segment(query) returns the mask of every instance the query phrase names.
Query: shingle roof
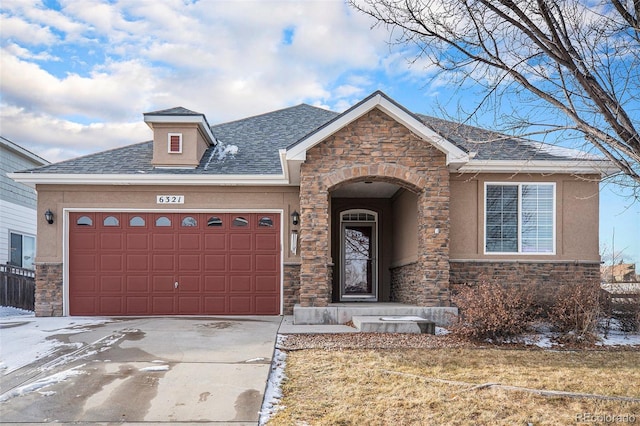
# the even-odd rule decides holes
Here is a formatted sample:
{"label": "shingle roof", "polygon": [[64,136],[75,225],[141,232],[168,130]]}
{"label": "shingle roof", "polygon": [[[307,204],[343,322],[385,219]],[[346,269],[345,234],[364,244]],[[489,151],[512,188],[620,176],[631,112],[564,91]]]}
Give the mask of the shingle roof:
{"label": "shingle roof", "polygon": [[[278,175],[282,173],[278,151],[293,145],[333,120],[341,114],[304,104],[231,122],[211,126],[211,130],[220,144],[209,148],[196,169],[156,169],[151,165],[154,142],[150,141],[85,156],[33,169],[32,173],[97,174],[136,174],[140,173],[157,174],[264,175]],[[575,150],[562,148],[428,116],[412,114],[433,130],[468,153],[475,153],[474,160],[552,160],[603,159]],[[181,107],[146,114],[153,115],[202,115]],[[219,148],[233,145],[238,147],[237,154],[218,159]]]}
{"label": "shingle roof", "polygon": [[475,153],[473,159],[478,160],[601,160],[604,158],[578,150],[566,148],[508,135],[489,130],[419,114],[417,116],[424,124],[468,153]]}
{"label": "shingle roof", "polygon": [[216,125],[211,127],[212,132],[221,145],[234,145],[239,148],[235,156],[228,155],[222,160],[218,160],[216,146],[210,147],[204,154],[198,167],[194,169],[154,169],[151,163],[153,154],[153,142],[151,141],[114,149],[69,160],[31,170],[35,173],[78,174],[134,174],[138,173],[157,174],[217,174],[232,175],[236,174],[277,175],[282,173],[278,150],[284,148],[333,118],[337,113],[304,104],[236,121]]}

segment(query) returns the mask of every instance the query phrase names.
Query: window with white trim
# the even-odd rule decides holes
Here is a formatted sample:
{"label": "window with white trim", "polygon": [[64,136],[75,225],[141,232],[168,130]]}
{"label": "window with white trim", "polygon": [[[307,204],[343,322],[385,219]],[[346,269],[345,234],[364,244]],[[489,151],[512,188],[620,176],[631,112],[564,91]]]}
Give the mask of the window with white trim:
{"label": "window with white trim", "polygon": [[10,251],[8,264],[26,269],[35,269],[34,265],[36,245],[35,244],[35,237],[18,233],[10,232]]}
{"label": "window with white trim", "polygon": [[492,183],[485,183],[485,253],[491,254],[496,253],[549,254],[555,254],[555,183],[520,183],[516,184]]}
{"label": "window with white trim", "polygon": [[171,153],[182,153],[182,134],[180,133],[169,133],[168,136],[168,152]]}

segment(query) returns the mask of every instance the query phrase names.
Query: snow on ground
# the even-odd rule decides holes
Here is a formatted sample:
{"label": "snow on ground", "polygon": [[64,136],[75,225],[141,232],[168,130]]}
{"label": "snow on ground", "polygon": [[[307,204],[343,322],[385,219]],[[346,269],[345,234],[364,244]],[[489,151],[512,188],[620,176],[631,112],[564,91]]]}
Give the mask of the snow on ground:
{"label": "snow on ground", "polygon": [[64,346],[71,347],[80,346],[61,342],[51,336],[63,334],[74,334],[83,331],[84,327],[105,323],[110,321],[104,318],[58,317],[35,317],[33,312],[26,311],[10,307],[0,306],[0,375],[5,375],[47,356]]}
{"label": "snow on ground", "polygon": [[276,348],[274,354],[269,376],[264,395],[262,407],[260,412],[259,425],[265,425],[274,414],[281,408],[280,401],[282,397],[281,384],[285,377],[284,371],[286,363],[286,352],[277,349],[283,343],[284,335],[278,335]]}
{"label": "snow on ground", "polygon": [[[0,403],[15,397],[20,396],[46,388],[46,387],[63,381],[70,377],[85,374],[84,372],[80,370],[84,365],[81,365],[46,377],[27,384],[0,395]],[[41,391],[40,393],[45,396],[49,396],[55,393],[51,391]]]}

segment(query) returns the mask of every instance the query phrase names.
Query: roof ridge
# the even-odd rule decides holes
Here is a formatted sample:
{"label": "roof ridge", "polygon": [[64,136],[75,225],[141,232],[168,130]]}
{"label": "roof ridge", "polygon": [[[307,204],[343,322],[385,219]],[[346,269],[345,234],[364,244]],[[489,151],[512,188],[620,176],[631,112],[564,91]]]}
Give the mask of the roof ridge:
{"label": "roof ridge", "polygon": [[258,114],[251,116],[229,121],[216,124],[210,127],[214,128],[219,126],[231,124],[249,120],[258,118],[285,111],[290,110],[304,106],[331,113],[338,114],[337,112],[323,108],[318,107],[304,103],[299,103],[301,104],[294,105],[271,111],[263,113]]}

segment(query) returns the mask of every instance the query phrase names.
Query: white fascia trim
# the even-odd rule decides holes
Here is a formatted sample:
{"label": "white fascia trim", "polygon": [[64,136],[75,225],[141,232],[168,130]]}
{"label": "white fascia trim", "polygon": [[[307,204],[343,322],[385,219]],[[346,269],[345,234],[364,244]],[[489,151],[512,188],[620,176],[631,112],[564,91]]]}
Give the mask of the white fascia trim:
{"label": "white fascia trim", "polygon": [[281,168],[283,172],[284,179],[290,182],[290,178],[289,171],[287,163],[286,154],[286,149],[279,149],[278,154],[279,152],[279,156]]}
{"label": "white fascia trim", "polygon": [[199,127],[208,138],[210,144],[215,145],[217,144],[217,140],[208,125],[203,115],[196,116],[188,115],[183,116],[177,115],[144,115],[144,121],[149,127],[153,128],[152,123],[167,123],[171,124],[192,123],[198,124]]}
{"label": "white fascia trim", "polygon": [[22,173],[11,173],[7,175],[15,181],[33,186],[37,184],[63,184],[86,185],[179,185],[193,186],[202,185],[218,185],[223,186],[227,185],[250,186],[288,186],[289,182],[283,174],[279,175],[187,175],[173,174],[169,175],[157,174],[141,174],[137,175],[125,174],[102,175],[80,174],[50,174],[38,173],[34,174]]}
{"label": "white fascia trim", "polygon": [[619,172],[619,170],[608,161],[597,161],[575,160],[564,161],[528,160],[470,160],[469,162],[451,171],[456,171],[462,173],[485,173],[489,172],[498,173],[518,173],[522,172],[537,173],[553,173],[582,174],[599,174],[605,176]]}
{"label": "white fascia trim", "polygon": [[378,94],[347,114],[341,116],[335,121],[328,126],[315,133],[287,152],[287,160],[297,160],[302,161],[306,160],[306,151],[328,137],[373,109],[377,107],[390,116],[408,128],[418,136],[430,142],[447,156],[447,164],[463,164],[469,161],[468,155],[463,151],[450,142],[433,131],[383,96]]}

